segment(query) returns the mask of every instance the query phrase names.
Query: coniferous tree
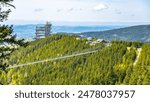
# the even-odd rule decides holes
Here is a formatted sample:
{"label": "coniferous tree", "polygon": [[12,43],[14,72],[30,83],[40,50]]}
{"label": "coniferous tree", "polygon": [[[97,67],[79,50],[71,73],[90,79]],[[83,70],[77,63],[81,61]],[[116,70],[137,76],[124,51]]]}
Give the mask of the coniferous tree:
{"label": "coniferous tree", "polygon": [[[7,66],[8,67],[9,66],[7,62],[11,53],[19,47],[21,46],[25,46],[28,44],[26,43],[25,43],[23,39],[19,40],[15,38],[17,37],[14,35],[13,34],[13,28],[12,28],[13,26],[4,25],[0,24],[0,70],[5,70]],[[11,7],[14,8],[16,7],[14,6],[10,3],[14,0],[0,0],[0,21],[1,23],[5,21],[5,19],[6,21],[9,14],[11,11],[10,7],[11,9]]]}

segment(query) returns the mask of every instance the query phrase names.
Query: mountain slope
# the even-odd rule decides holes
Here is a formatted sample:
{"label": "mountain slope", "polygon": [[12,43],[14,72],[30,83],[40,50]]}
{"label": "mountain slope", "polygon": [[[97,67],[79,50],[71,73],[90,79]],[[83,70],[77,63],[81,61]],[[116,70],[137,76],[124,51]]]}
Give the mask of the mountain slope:
{"label": "mountain slope", "polygon": [[[23,85],[74,85],[72,84],[79,85],[104,85],[127,84],[125,85],[134,84],[139,84],[150,85],[150,72],[149,68],[150,64],[150,44],[145,44],[133,42],[129,42],[115,41],[111,42],[111,46],[107,46],[103,43],[98,43],[93,45],[86,39],[76,37],[78,36],[57,35],[53,35],[53,36],[38,40],[33,42],[26,48],[22,48],[17,51],[13,53],[10,59],[10,64],[12,65],[19,64],[23,64],[28,62],[32,62],[45,59],[58,57],[59,56],[70,55],[74,53],[78,53],[83,51],[87,51],[87,49],[94,49],[100,47],[104,47],[96,53],[90,54],[63,59],[41,63],[31,65],[7,70],[7,73],[3,72],[0,73],[0,83],[4,84]],[[142,50],[137,62],[135,66],[134,64],[138,55],[138,49],[136,48],[141,48]]]}
{"label": "mountain slope", "polygon": [[89,32],[81,33],[82,35],[96,37],[103,39],[110,40],[117,40],[132,41],[137,41],[146,42],[150,42],[150,25],[138,25],[140,26],[135,26],[123,28],[110,30],[106,31],[94,32]]}

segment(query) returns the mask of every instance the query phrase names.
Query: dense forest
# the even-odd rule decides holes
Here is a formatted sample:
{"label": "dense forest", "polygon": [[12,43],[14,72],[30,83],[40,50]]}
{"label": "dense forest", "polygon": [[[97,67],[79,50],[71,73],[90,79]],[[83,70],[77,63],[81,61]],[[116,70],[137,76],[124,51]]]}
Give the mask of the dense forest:
{"label": "dense forest", "polygon": [[20,48],[12,54],[9,60],[9,65],[15,65],[42,60],[50,58],[53,58],[61,56],[70,55],[75,53],[79,53],[85,51],[94,50],[98,50],[97,52],[89,54],[68,58],[64,59],[60,59],[26,66],[11,69],[7,69],[5,72],[3,71],[0,72],[0,83],[7,85],[7,84],[18,85],[119,85],[123,84],[128,85],[150,85],[150,44],[146,44],[137,42],[132,42],[118,41],[106,42],[104,41],[93,44],[97,39],[92,39],[92,41],[89,41],[85,38],[81,38],[75,35],[70,36],[64,35],[52,35],[52,36],[31,42],[26,48]]}
{"label": "dense forest", "polygon": [[137,25],[139,26],[124,27],[126,28],[115,29],[111,30],[103,31],[89,32],[81,33],[81,35],[95,37],[104,39],[109,40],[116,40],[131,41],[135,41],[146,42],[150,42],[150,25]]}

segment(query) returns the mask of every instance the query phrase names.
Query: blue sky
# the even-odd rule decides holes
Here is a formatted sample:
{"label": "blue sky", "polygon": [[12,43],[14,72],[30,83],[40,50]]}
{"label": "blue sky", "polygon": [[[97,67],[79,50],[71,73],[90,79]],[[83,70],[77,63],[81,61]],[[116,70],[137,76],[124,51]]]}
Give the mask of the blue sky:
{"label": "blue sky", "polygon": [[13,4],[16,6],[16,9],[13,9],[11,15],[10,13],[9,20],[6,22],[15,23],[36,23],[45,21],[58,22],[107,22],[149,22],[150,20],[150,11],[149,13],[150,7],[150,0],[14,0]]}

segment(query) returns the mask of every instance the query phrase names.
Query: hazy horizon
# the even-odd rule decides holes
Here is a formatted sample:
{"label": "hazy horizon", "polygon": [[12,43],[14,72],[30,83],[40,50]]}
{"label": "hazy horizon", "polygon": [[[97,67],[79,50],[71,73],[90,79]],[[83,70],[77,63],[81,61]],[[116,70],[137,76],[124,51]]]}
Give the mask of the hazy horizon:
{"label": "hazy horizon", "polygon": [[[54,26],[118,26],[116,25],[121,26],[121,25],[125,26],[129,26],[144,25],[150,25],[150,22],[72,22],[64,21],[60,22],[56,21],[48,21]],[[15,25],[35,25],[42,24],[46,24],[47,21],[5,21],[7,22],[3,22],[2,24]]]}
{"label": "hazy horizon", "polygon": [[43,25],[46,21],[50,21],[54,24],[67,25],[75,24],[76,25],[94,25],[109,24],[103,22],[108,22],[112,24],[117,24],[114,22],[117,22],[121,24],[121,22],[124,22],[124,24],[138,24],[137,22],[141,22],[139,24],[148,24],[149,21],[150,23],[150,11],[149,13],[150,7],[150,0],[129,0],[131,1],[123,0],[43,0],[45,1],[39,0],[15,0],[11,3],[17,8],[15,9],[11,8],[12,10],[11,14],[9,16],[8,21],[4,22],[6,24],[37,24],[42,23]]}

